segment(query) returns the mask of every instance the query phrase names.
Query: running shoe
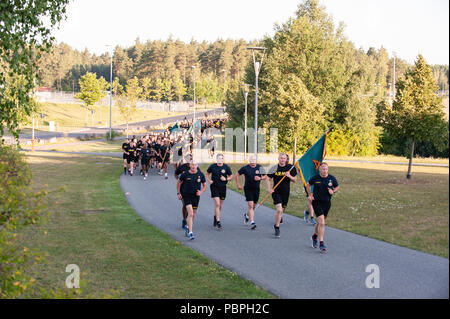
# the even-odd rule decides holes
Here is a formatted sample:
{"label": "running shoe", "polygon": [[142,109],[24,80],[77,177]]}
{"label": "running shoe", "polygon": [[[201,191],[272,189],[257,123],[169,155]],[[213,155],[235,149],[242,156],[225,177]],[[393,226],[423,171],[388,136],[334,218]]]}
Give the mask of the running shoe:
{"label": "running shoe", "polygon": [[319,248],[322,253],[326,252],[326,245],[325,247],[324,243],[321,243]]}
{"label": "running shoe", "polygon": [[191,231],[189,234],[189,240],[191,240],[195,239],[194,235]]}
{"label": "running shoe", "polygon": [[309,215],[310,214],[306,211],[304,211],[304,222],[307,223],[308,223]]}
{"label": "running shoe", "polygon": [[312,225],[316,225],[317,223],[314,218],[315,217],[311,217],[311,223]]}
{"label": "running shoe", "polygon": [[275,236],[276,238],[280,238],[280,231],[279,227],[274,226],[275,232]]}
{"label": "running shoe", "polygon": [[256,225],[253,221],[250,226],[251,226],[250,229],[252,230],[256,229]]}
{"label": "running shoe", "polygon": [[249,221],[249,219],[246,213],[244,213],[244,224],[247,225],[248,225]]}
{"label": "running shoe", "polygon": [[217,221],[217,228],[218,230],[222,230],[222,226],[220,221]]}
{"label": "running shoe", "polygon": [[312,246],[313,248],[317,248],[318,246],[318,242],[316,237],[315,239],[313,235],[312,238]]}

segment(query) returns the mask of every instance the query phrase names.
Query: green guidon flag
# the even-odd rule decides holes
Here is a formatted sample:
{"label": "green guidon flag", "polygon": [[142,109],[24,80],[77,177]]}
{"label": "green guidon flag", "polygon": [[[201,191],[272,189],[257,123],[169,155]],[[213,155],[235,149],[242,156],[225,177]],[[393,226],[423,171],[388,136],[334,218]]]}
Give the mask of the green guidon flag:
{"label": "green guidon flag", "polygon": [[305,187],[310,178],[315,175],[319,173],[319,167],[326,155],[326,142],[329,131],[327,131],[296,163],[298,169],[304,185]]}
{"label": "green guidon flag", "polygon": [[179,127],[178,126],[178,122],[170,129],[170,133],[171,133],[178,129]]}

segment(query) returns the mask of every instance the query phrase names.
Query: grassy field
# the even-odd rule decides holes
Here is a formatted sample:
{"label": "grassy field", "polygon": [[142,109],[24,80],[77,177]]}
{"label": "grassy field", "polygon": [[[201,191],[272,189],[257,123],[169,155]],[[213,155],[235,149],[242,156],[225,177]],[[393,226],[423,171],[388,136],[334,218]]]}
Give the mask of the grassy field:
{"label": "grassy field", "polygon": [[[397,165],[357,163],[341,163],[329,162],[330,174],[334,175],[340,184],[340,192],[333,197],[331,210],[327,222],[329,226],[410,248],[445,257],[449,257],[449,168],[433,167],[414,167],[412,179],[406,180],[406,166]],[[286,212],[296,216],[303,217],[303,212],[307,203],[302,184],[298,182],[291,186],[291,195]],[[261,188],[260,201],[267,195],[266,185],[264,181]],[[232,171],[236,172],[244,164],[231,164]],[[275,208],[270,196],[263,205]],[[234,181],[229,183],[229,187],[239,192]],[[203,165],[202,170],[206,171],[208,165]]]}
{"label": "grassy field", "polygon": [[[59,131],[67,131],[88,126],[99,127],[109,127],[109,106],[95,106],[95,112],[94,119],[87,111],[83,105],[75,104],[67,104],[47,103],[40,103],[40,113],[46,114],[44,119],[39,119],[39,129],[48,130],[48,121],[56,121]],[[183,114],[178,112],[167,112],[142,109],[138,108],[132,115],[130,122],[136,122],[178,115]],[[112,107],[112,125],[126,124],[117,107]],[[25,127],[26,128],[31,128],[31,123]]]}
{"label": "grassy field", "polygon": [[[119,298],[275,298],[272,295],[232,272],[225,269],[175,240],[168,235],[142,220],[130,207],[120,187],[118,178],[121,173],[121,159],[91,156],[41,153],[27,154],[27,160],[33,172],[33,182],[36,188],[46,183],[50,191],[59,189],[63,185],[67,190],[59,195],[49,194],[49,200],[52,216],[48,224],[39,230],[28,229],[20,234],[22,243],[27,247],[38,248],[49,253],[48,264],[39,265],[37,283],[40,287],[63,288],[67,274],[64,270],[68,264],[77,264],[82,274],[81,278],[86,284],[84,292],[96,295],[108,293],[112,290],[119,290]],[[44,229],[48,230],[48,235],[43,234]]]}

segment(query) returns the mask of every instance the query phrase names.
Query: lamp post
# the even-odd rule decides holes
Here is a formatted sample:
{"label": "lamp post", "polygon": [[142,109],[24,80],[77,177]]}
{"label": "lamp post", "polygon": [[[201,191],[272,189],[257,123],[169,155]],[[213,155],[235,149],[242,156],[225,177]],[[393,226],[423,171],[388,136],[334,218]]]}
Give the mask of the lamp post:
{"label": "lamp post", "polygon": [[[255,122],[254,143],[254,155],[256,159],[257,157],[257,147],[258,125],[258,80],[266,48],[262,47],[248,47],[247,49],[251,50],[252,51],[252,55],[255,73]],[[259,51],[262,51],[262,54],[261,61],[256,61],[255,53]]]}
{"label": "lamp post", "polygon": [[[193,125],[195,124],[196,110],[196,66],[192,66],[193,70],[194,86],[194,94],[193,98],[194,104],[194,112],[193,121]],[[194,127],[193,128],[194,130]]]}
{"label": "lamp post", "polygon": [[397,53],[393,52],[393,101],[395,101],[395,94],[396,96],[395,87],[395,66],[396,54]]}
{"label": "lamp post", "polygon": [[[110,58],[110,114],[109,133],[110,141],[112,138],[112,71],[113,53],[111,49]],[[112,47],[112,45],[107,45],[107,47]]]}
{"label": "lamp post", "polygon": [[249,86],[251,85],[243,83],[243,91],[245,103],[244,126],[244,160],[246,160],[247,154],[247,97],[248,99]]}

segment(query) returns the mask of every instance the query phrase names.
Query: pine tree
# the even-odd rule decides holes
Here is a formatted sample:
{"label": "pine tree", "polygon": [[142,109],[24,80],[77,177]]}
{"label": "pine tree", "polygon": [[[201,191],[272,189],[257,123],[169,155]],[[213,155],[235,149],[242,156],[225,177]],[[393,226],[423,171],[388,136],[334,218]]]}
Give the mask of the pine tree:
{"label": "pine tree", "polygon": [[407,177],[409,180],[411,177],[411,167],[414,154],[414,146],[417,141],[428,141],[440,144],[446,140],[448,146],[448,136],[443,136],[440,134],[442,125],[445,120],[443,111],[442,100],[436,93],[439,88],[433,76],[431,67],[426,62],[422,55],[418,55],[414,67],[407,71],[404,78],[398,81],[396,87],[396,99],[393,103],[392,109],[388,110],[386,127],[391,133],[411,139],[411,152]]}

